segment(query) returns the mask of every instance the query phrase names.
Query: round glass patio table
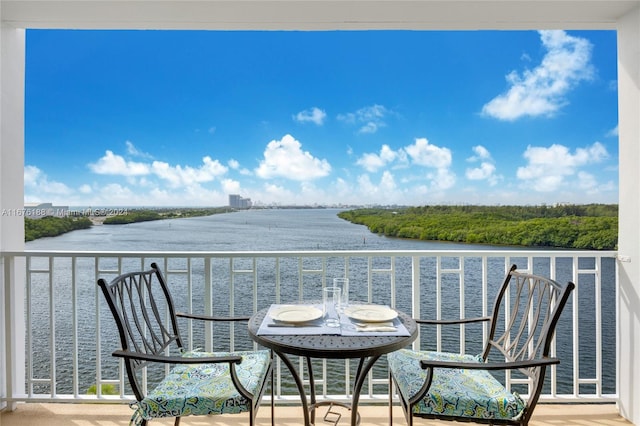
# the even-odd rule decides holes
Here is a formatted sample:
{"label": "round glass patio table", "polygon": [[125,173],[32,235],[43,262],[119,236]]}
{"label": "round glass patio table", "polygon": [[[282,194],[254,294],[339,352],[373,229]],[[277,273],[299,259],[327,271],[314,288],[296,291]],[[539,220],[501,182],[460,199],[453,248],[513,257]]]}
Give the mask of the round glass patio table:
{"label": "round glass patio table", "polygon": [[[300,395],[304,417],[304,425],[311,426],[313,420],[311,415],[317,406],[331,404],[345,406],[351,409],[351,426],[357,426],[359,417],[357,409],[361,390],[363,386],[367,375],[377,360],[383,355],[406,347],[418,337],[418,328],[416,323],[409,315],[397,310],[399,319],[409,332],[409,336],[391,335],[369,335],[357,336],[327,335],[297,335],[293,334],[271,335],[258,335],[258,331],[268,311],[268,308],[259,311],[250,318],[248,325],[248,331],[251,338],[259,344],[274,351],[289,369],[298,389]],[[315,389],[311,362],[311,358],[338,359],[359,359],[350,405],[330,401],[316,402]],[[302,381],[295,367],[290,359],[289,355],[305,357],[309,374],[310,392],[310,397],[308,402]]]}

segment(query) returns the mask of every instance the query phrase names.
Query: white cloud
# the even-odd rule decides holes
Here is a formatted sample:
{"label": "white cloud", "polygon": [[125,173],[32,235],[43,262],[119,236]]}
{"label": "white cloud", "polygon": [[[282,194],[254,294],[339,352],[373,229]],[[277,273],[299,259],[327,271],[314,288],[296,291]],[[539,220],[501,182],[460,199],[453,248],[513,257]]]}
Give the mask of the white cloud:
{"label": "white cloud", "polygon": [[356,161],[356,164],[361,166],[369,172],[376,172],[381,168],[394,161],[399,155],[388,146],[389,145],[384,144],[381,149],[379,154],[373,153],[366,153]]}
{"label": "white cloud", "polygon": [[489,151],[483,146],[481,145],[477,145],[472,148],[475,154],[475,156],[473,156],[467,159],[467,161],[473,162],[481,160],[491,160],[491,155]]}
{"label": "white cloud", "polygon": [[367,174],[360,175],[357,180],[358,187],[357,190],[360,194],[362,199],[368,200],[375,199],[379,199],[383,203],[394,203],[399,197],[399,191],[393,175],[388,171],[384,171],[381,177],[379,183],[374,183]]}
{"label": "white cloud", "polygon": [[[90,204],[97,205],[173,205],[195,206],[227,205],[227,194],[211,188],[205,188],[200,184],[214,181],[227,173],[229,168],[208,156],[202,157],[202,162],[198,167],[175,165],[160,161],[149,163],[127,161],[121,156],[107,150],[105,155],[96,162],[89,165],[89,169],[98,174],[125,177],[126,185],[115,182],[96,182],[91,185],[85,184],[79,186],[76,193],[69,196],[65,203],[72,205],[74,201],[82,205]],[[222,188],[233,187],[235,181],[228,180],[219,182]],[[128,154],[135,154],[135,147],[128,144]],[[239,167],[239,163],[230,159],[230,164]]]}
{"label": "white cloud", "polygon": [[[147,177],[152,174],[163,180],[168,181],[170,185],[174,187],[190,185],[195,182],[209,182],[220,176],[224,175],[228,171],[227,167],[221,164],[218,160],[214,160],[207,156],[202,159],[203,164],[196,168],[189,166],[184,167],[179,165],[173,166],[166,162],[154,161],[150,164],[146,163],[127,161],[122,156],[114,154],[111,150],[107,150],[104,156],[95,163],[89,164],[89,167],[94,173],[106,175],[117,175],[130,178],[137,177]],[[137,182],[138,185],[148,185],[151,183],[146,179],[142,179]],[[130,179],[129,184],[136,184],[136,181]]]}
{"label": "white cloud", "polygon": [[456,176],[450,169],[452,162],[452,155],[450,150],[445,147],[439,147],[430,143],[426,138],[416,138],[414,144],[405,147],[404,150],[407,153],[413,164],[435,169],[435,172],[431,171],[427,173],[426,177],[429,182],[429,188],[434,191],[442,191],[452,188],[455,184]]}
{"label": "white cloud", "polygon": [[89,164],[89,169],[95,173],[109,175],[136,176],[146,175],[150,173],[150,168],[148,164],[136,162],[126,161],[121,155],[115,155],[112,151],[107,150],[104,156],[95,163]]}
{"label": "white cloud", "polygon": [[393,177],[387,170],[383,174],[379,183],[372,182],[370,176],[366,174],[360,175],[357,180],[357,191],[360,199],[368,200],[375,199],[381,200],[382,203],[392,203],[394,196],[397,196],[396,189],[396,185]]}
{"label": "white cloud", "polygon": [[474,168],[470,168],[466,170],[466,177],[471,180],[487,180],[491,178],[495,172],[496,168],[493,164],[486,162],[482,162],[479,167]]}
{"label": "white cloud", "polygon": [[127,149],[127,153],[130,155],[138,157],[150,159],[154,157],[151,154],[144,152],[139,151],[132,142],[127,140],[126,143]]}
{"label": "white cloud", "polygon": [[41,170],[35,166],[25,165],[24,170],[24,183],[25,187],[36,185],[39,178],[42,174]]}
{"label": "white cloud", "polygon": [[586,194],[591,195],[598,195],[603,193],[612,192],[616,193],[617,189],[616,184],[612,181],[608,181],[604,183],[598,183],[596,177],[586,172],[578,172],[578,187],[584,190]]}
{"label": "white cloud", "polygon": [[617,125],[616,127],[612,129],[608,132],[607,132],[606,136],[609,137],[618,137],[619,135],[619,128]]}
{"label": "white cloud", "polygon": [[543,46],[547,52],[539,65],[531,70],[525,70],[520,76],[516,71],[512,71],[506,78],[510,87],[506,92],[498,96],[482,107],[483,114],[502,120],[512,121],[525,116],[538,116],[542,115],[551,116],[569,102],[566,98],[567,93],[581,81],[591,79],[594,72],[591,62],[590,64],[592,47],[589,41],[583,38],[569,36],[566,32],[559,30],[548,31],[539,31]]}
{"label": "white cloud", "polygon": [[388,109],[381,105],[374,104],[374,105],[361,108],[355,112],[351,112],[337,115],[337,119],[348,124],[354,124],[360,126],[358,133],[375,133],[382,127],[386,127],[386,117],[392,113]]}
{"label": "white cloud", "polygon": [[486,148],[480,145],[472,147],[475,155],[467,159],[468,162],[480,162],[479,167],[468,168],[465,173],[468,180],[485,180],[492,186],[496,185],[502,177],[495,174],[496,170],[491,154]]}
{"label": "white cloud", "polygon": [[172,166],[165,162],[154,161],[151,166],[154,174],[160,178],[169,182],[169,184],[175,187],[182,186],[188,186],[195,182],[199,183],[212,181],[216,178],[225,174],[229,170],[217,160],[214,160],[207,156],[203,158],[203,163],[200,167],[196,168],[189,166],[182,167],[181,165]]}
{"label": "white cloud", "polygon": [[[522,181],[528,186],[539,192],[549,192],[556,191],[566,183],[566,178],[580,172],[579,168],[592,164],[600,163],[609,156],[604,146],[597,142],[587,148],[577,148],[573,154],[567,147],[557,144],[547,147],[528,147],[523,155],[528,162],[526,166],[517,168],[516,177]],[[582,174],[583,182],[588,182],[587,175]]]}
{"label": "white cloud", "polygon": [[132,205],[130,201],[134,200],[138,205],[173,206],[223,206],[228,204],[228,195],[215,190],[206,188],[196,183],[187,186],[178,188],[172,188],[164,186],[154,187],[148,190],[142,192],[135,188],[124,187],[118,184],[110,184],[103,188],[99,197],[95,197],[93,205]]}
{"label": "white cloud", "polygon": [[359,133],[376,133],[379,127],[380,127],[385,124],[378,122],[371,121],[366,123],[359,129]]}
{"label": "white cloud", "polygon": [[237,181],[232,179],[223,179],[221,182],[222,191],[228,194],[236,194],[241,192],[241,186],[240,182]]}
{"label": "white cloud", "polygon": [[129,205],[130,201],[139,199],[139,193],[133,191],[129,188],[116,183],[112,183],[104,186],[100,188],[98,195],[100,200],[109,200],[108,205]]}
{"label": "white cloud", "polygon": [[265,183],[260,193],[262,197],[269,200],[269,203],[276,204],[284,204],[282,203],[291,204],[296,197],[296,194],[290,190],[280,185],[275,184],[271,183]]}
{"label": "white cloud", "polygon": [[234,159],[230,159],[227,163],[230,169],[235,170],[236,170],[242,175],[248,176],[253,174],[252,173],[252,172],[246,168],[242,167],[238,161]]}
{"label": "white cloud", "polygon": [[295,121],[302,123],[310,122],[315,124],[319,126],[323,125],[327,115],[324,111],[316,107],[315,107],[299,112],[293,117]]}
{"label": "white cloud", "polygon": [[58,197],[63,199],[73,193],[73,190],[64,183],[54,181],[50,181],[47,176],[37,167],[29,165],[24,166],[24,183],[25,199],[33,202],[42,201],[40,202],[51,201],[50,197]]}
{"label": "white cloud", "polygon": [[[369,153],[363,154],[355,163],[364,168],[367,172],[374,173],[387,166],[397,169],[406,167],[410,162],[414,165],[431,169],[436,169],[430,171],[426,174],[426,178],[430,181],[429,186],[434,190],[449,189],[454,185],[456,179],[455,175],[450,169],[452,162],[452,155],[450,150],[445,147],[439,147],[429,143],[426,138],[416,138],[414,144],[403,147],[395,151],[387,145],[383,145],[379,153]],[[368,187],[370,181],[360,181],[360,187]],[[383,174],[383,178],[391,176]],[[424,176],[418,179],[423,180]],[[368,180],[368,176],[364,175]],[[361,176],[361,179],[366,179]]]}
{"label": "white cloud", "polygon": [[435,174],[428,174],[427,176],[431,181],[431,189],[438,191],[444,191],[450,189],[455,185],[456,181],[456,175],[447,168],[438,168]]}
{"label": "white cloud", "polygon": [[274,140],[269,143],[264,152],[264,157],[259,166],[255,171],[256,175],[264,179],[268,179],[276,177],[283,177],[288,179],[301,181],[310,180],[326,176],[330,173],[331,167],[327,160],[316,158],[307,151],[303,151],[301,143],[295,139],[291,135],[287,134],[280,141]]}
{"label": "white cloud", "polygon": [[405,147],[404,150],[409,156],[414,164],[427,167],[440,168],[447,168],[451,166],[452,160],[452,155],[450,150],[445,147],[439,147],[430,143],[426,138],[416,138],[414,144]]}
{"label": "white cloud", "polygon": [[584,171],[580,171],[577,175],[580,189],[585,190],[588,194],[596,190],[597,190],[598,184],[597,180],[594,175]]}

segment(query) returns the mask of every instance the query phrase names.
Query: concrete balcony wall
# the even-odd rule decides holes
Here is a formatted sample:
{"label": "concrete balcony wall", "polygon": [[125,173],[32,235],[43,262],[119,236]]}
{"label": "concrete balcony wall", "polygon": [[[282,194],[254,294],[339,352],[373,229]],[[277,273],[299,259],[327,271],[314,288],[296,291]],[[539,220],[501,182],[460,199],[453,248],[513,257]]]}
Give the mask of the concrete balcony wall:
{"label": "concrete balcony wall", "polygon": [[[22,249],[24,245],[24,224],[21,214],[24,203],[24,103],[25,33],[24,29],[14,28],[3,23],[0,29],[0,250]],[[12,375],[22,376],[24,372],[23,364],[15,363],[16,357],[23,358],[20,354],[7,352],[6,348],[24,347],[24,328],[23,324],[24,312],[20,301],[24,299],[23,287],[16,284],[23,282],[24,277],[19,271],[17,276],[3,262],[0,266],[0,299],[3,305],[12,308],[3,310],[0,316],[0,398],[18,389],[7,389],[7,383],[17,383],[13,380],[7,381]],[[0,6],[0,18],[4,15]],[[0,401],[0,409],[5,405]],[[13,324],[12,328],[7,324]]]}
{"label": "concrete balcony wall", "polygon": [[620,385],[620,406],[622,415],[636,423],[640,423],[640,369],[636,360],[640,349],[640,266],[638,262],[640,258],[640,183],[640,119],[640,35],[640,9],[637,8],[620,19],[618,30],[619,76],[618,84],[620,117],[619,118],[619,160],[620,164],[619,197],[620,212],[619,216],[620,290],[619,309],[620,315],[618,319],[620,340],[619,361],[621,366]]}

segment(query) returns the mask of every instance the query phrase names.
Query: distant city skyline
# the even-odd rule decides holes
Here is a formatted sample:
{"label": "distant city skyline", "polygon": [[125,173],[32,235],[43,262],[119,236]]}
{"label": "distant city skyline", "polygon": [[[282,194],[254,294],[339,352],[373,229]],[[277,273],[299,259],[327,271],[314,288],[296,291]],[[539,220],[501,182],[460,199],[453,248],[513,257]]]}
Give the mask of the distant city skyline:
{"label": "distant city skyline", "polygon": [[362,205],[618,203],[617,66],[615,31],[193,31],[83,31],[31,29],[27,30],[25,146],[25,203],[43,202],[73,206],[226,206],[229,194],[240,194],[256,205]]}

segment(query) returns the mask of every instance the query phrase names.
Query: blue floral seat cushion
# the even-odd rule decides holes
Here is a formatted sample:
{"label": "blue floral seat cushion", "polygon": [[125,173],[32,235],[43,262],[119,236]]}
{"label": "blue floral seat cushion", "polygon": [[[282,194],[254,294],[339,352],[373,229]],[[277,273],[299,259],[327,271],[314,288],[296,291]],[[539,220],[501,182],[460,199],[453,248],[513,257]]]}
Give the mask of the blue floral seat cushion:
{"label": "blue floral seat cushion", "polygon": [[[230,374],[228,362],[217,364],[178,364],[170,372],[142,401],[132,404],[136,409],[131,420],[131,425],[141,425],[143,420],[164,417],[178,417],[190,415],[231,414],[249,411],[252,403],[240,394],[233,385]],[[265,379],[270,363],[270,354],[268,350],[241,352],[185,352],[183,356],[190,357],[242,355],[242,362],[236,365],[239,380],[246,390],[256,396]]]}
{"label": "blue floral seat cushion", "polygon": [[[413,407],[413,414],[427,416],[431,415],[485,419],[517,419],[523,414],[526,404],[516,393],[509,393],[500,382],[486,370],[437,369],[436,367],[430,389],[422,400]],[[420,359],[432,360],[466,362],[481,362],[481,358],[477,356],[425,351],[415,351],[404,349],[387,355],[388,363],[403,399],[407,400],[416,395],[425,381],[428,372],[420,367]]]}

